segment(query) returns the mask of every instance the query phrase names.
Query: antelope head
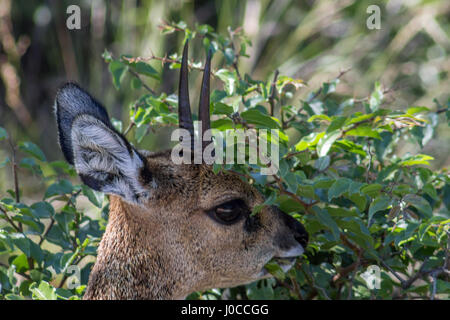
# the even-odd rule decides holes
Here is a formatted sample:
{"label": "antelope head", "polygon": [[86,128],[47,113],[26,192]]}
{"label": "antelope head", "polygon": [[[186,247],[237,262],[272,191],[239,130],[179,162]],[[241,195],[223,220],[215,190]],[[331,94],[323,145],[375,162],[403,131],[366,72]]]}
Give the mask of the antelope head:
{"label": "antelope head", "polygon": [[[235,173],[226,171],[214,173],[211,166],[206,164],[174,164],[171,158],[171,151],[153,153],[136,149],[124,136],[114,129],[104,107],[76,84],[68,83],[57,92],[55,105],[60,145],[66,160],[74,166],[83,183],[95,190],[110,194],[110,209],[108,225],[99,246],[97,260],[91,272],[85,299],[180,299],[192,292],[211,288],[235,286],[271,276],[263,266],[273,258],[283,258],[282,269],[289,270],[297,257],[302,255],[307,244],[308,234],[300,223],[274,206],[265,206],[257,215],[251,215],[253,208],[264,203],[264,198],[256,188],[243,180]],[[179,125],[190,132],[193,138],[194,132],[189,100],[187,55],[188,47],[186,43],[183,54],[179,87]],[[209,53],[205,66],[200,94],[199,118],[202,122],[203,132],[210,128],[209,104],[209,93],[211,54]]]}

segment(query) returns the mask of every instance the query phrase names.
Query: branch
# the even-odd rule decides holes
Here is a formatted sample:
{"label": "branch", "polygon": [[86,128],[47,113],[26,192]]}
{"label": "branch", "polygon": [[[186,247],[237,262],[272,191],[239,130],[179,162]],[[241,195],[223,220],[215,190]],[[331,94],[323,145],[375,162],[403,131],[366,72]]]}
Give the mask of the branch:
{"label": "branch", "polygon": [[353,272],[349,285],[348,291],[347,300],[351,300],[354,281],[357,271],[361,263],[361,259],[363,251],[361,250],[360,250],[356,261],[355,264]]}
{"label": "branch", "polygon": [[275,103],[276,93],[276,83],[279,73],[278,68],[275,72],[273,80],[271,86],[271,93],[269,99],[269,101],[271,108],[270,112],[272,117],[274,114]]}
{"label": "branch", "polygon": [[[177,60],[171,59],[166,56],[162,57],[155,56],[153,53],[151,56],[147,57],[131,57],[133,58],[127,57],[122,57],[120,58],[130,63],[133,63],[142,61],[147,62],[152,60],[156,60],[161,61],[162,66],[163,66],[167,63],[174,63],[181,64],[181,60]],[[189,60],[188,62],[188,68],[193,69],[195,69],[200,71],[204,71],[204,68],[195,66],[194,65],[193,63],[189,63]],[[214,74],[214,71],[210,73]]]}
{"label": "branch", "polygon": [[239,28],[234,31],[231,30],[231,28],[228,28],[228,32],[230,36],[230,46],[234,53],[234,60],[232,65],[235,70],[239,80],[241,81],[242,80],[238,67],[237,63],[238,63],[239,54],[236,54],[236,52],[234,44],[234,36],[236,32]]}
{"label": "branch", "polygon": [[[395,87],[388,88],[382,91],[382,94],[385,95],[389,93],[393,92],[401,88],[397,86],[393,86]],[[368,101],[370,97],[370,96],[367,97],[359,99],[354,99],[354,103],[358,103]]]}
{"label": "branch", "polygon": [[55,219],[52,217],[49,225],[47,229],[42,236],[40,236],[39,246],[41,246],[49,232],[53,226],[55,222]]}
{"label": "branch", "polygon": [[[299,198],[297,195],[285,189],[280,178],[275,175],[271,176],[275,179],[278,185],[278,188],[281,194],[285,194],[288,195],[295,201],[302,205],[305,209],[305,213],[309,214],[311,213],[309,210],[312,206],[318,203],[320,201],[314,201],[310,203],[307,203]],[[276,186],[272,186],[270,187],[277,188]]]}
{"label": "branch", "polygon": [[134,113],[132,119],[131,117],[131,121],[128,126],[123,133],[124,136],[126,136],[129,132],[136,124],[134,120],[135,116],[137,112],[137,108],[138,106],[136,103],[133,107],[134,109]]}
{"label": "branch", "polygon": [[1,207],[0,206],[0,210],[5,216],[5,218],[9,224],[11,224],[14,229],[18,232],[23,232],[20,229],[13,221],[8,215],[6,210]]}
{"label": "branch", "polygon": [[134,76],[141,81],[142,84],[145,89],[151,93],[151,94],[156,95],[156,92],[145,84],[137,73],[129,68],[128,67],[128,71]]}

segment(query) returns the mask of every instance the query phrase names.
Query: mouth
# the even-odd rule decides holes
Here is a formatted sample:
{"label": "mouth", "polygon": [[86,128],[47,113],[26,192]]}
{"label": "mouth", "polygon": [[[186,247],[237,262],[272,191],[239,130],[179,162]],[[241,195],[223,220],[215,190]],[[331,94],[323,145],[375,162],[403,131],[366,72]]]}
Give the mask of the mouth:
{"label": "mouth", "polygon": [[296,261],[296,257],[283,258],[279,257],[276,257],[272,259],[282,268],[283,272],[286,272],[293,267]]}
{"label": "mouth", "polygon": [[[284,273],[285,273],[291,269],[294,265],[297,257],[274,257],[268,262],[276,262],[280,267]],[[263,267],[259,274],[258,273],[258,278],[262,278],[271,277],[272,275],[266,267]]]}

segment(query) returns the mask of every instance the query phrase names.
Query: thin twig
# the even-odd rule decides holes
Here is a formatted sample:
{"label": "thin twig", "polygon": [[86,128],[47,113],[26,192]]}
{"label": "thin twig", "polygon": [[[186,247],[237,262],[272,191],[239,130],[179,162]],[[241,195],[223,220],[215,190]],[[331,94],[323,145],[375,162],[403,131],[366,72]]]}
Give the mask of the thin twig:
{"label": "thin twig", "polygon": [[298,284],[296,279],[292,276],[290,278],[293,285],[294,292],[295,292],[298,297],[299,300],[304,300],[300,290],[300,288]]}
{"label": "thin twig", "polygon": [[12,227],[18,232],[23,232],[20,229],[8,215],[6,210],[1,207],[0,206],[0,210],[5,216],[5,218],[9,224],[11,224]]}
{"label": "thin twig", "polygon": [[136,124],[134,120],[135,116],[137,112],[138,107],[136,104],[134,107],[133,105],[134,111],[134,113],[132,118],[131,121],[128,126],[123,133],[123,134],[125,137]]}
{"label": "thin twig", "polygon": [[51,219],[50,223],[48,227],[42,236],[40,237],[39,246],[41,246],[49,232],[53,226],[55,222],[55,220],[52,216]]}
{"label": "thin twig", "polygon": [[138,74],[129,68],[128,71],[134,76],[141,81],[142,84],[145,89],[151,93],[151,94],[156,95],[156,92],[144,83],[140,77],[139,74]]}
{"label": "thin twig", "polygon": [[350,66],[349,68],[341,71],[340,72],[336,78],[336,79],[340,79],[342,77],[352,69]]}
{"label": "thin twig", "polygon": [[275,72],[273,80],[271,84],[271,91],[269,99],[269,101],[271,108],[270,112],[272,117],[274,114],[275,103],[276,93],[276,83],[279,73],[278,68]]}
{"label": "thin twig", "polygon": [[[393,92],[399,89],[400,87],[396,86],[398,87],[393,86],[395,87],[388,88],[383,90],[382,93],[384,95],[388,94],[389,93]],[[359,103],[367,101],[370,99],[370,96],[367,97],[359,99],[354,99],[353,102],[355,103]]]}
{"label": "thin twig", "polygon": [[398,273],[395,271],[381,259],[380,258],[380,263],[386,268],[399,280],[402,285],[406,281],[401,277],[400,277]]}
{"label": "thin twig", "polygon": [[362,254],[362,250],[360,250],[359,254],[358,254],[354,269],[352,276],[350,280],[348,292],[347,300],[351,300],[353,290],[354,280],[356,276],[359,266],[360,266]]}
{"label": "thin twig", "polygon": [[17,167],[16,158],[15,147],[11,139],[9,139],[8,138],[12,153],[12,166],[14,183],[15,193],[15,197],[16,203],[19,203],[20,201],[19,189],[17,171]]}
{"label": "thin twig", "polygon": [[238,62],[239,54],[237,53],[236,52],[234,44],[234,36],[236,31],[232,31],[232,30],[230,27],[228,30],[230,37],[230,44],[231,48],[233,51],[234,55],[234,59],[232,64],[234,69],[235,69],[237,76],[240,81],[242,80],[238,67]]}
{"label": "thin twig", "polygon": [[[296,194],[289,191],[285,189],[280,178],[275,175],[271,176],[274,178],[278,185],[278,190],[279,190],[281,194],[285,194],[288,195],[295,201],[302,205],[305,209],[305,213],[310,213],[309,209],[314,205],[318,203],[318,201],[314,201],[310,203],[308,203],[300,199]],[[277,188],[276,186],[272,186],[270,187]]]}
{"label": "thin twig", "polygon": [[[147,57],[135,57],[131,58],[127,57],[122,57],[122,59],[130,63],[141,62],[141,61],[146,62],[153,60],[156,60],[161,61],[162,66],[163,66],[167,63],[174,63],[181,64],[181,60],[176,60],[168,58],[166,57],[168,56],[160,57],[156,56],[152,54],[151,56]],[[189,69],[193,69],[201,71],[205,71],[203,67],[198,67],[188,61],[188,67]],[[214,75],[213,71],[210,72]]]}
{"label": "thin twig", "polygon": [[435,300],[435,298],[437,287],[437,278],[436,280],[437,275],[438,274],[434,273],[432,275],[432,292],[430,298],[430,300]]}

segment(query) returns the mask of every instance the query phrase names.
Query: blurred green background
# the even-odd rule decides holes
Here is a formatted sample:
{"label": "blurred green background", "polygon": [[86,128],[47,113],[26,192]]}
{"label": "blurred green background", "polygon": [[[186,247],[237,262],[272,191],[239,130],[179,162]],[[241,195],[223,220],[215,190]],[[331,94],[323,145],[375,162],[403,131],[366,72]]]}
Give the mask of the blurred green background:
{"label": "blurred green background", "polygon": [[[129,92],[125,89],[116,90],[113,86],[108,68],[101,56],[106,48],[117,56],[124,54],[147,57],[153,54],[162,57],[167,53],[181,52],[182,36],[179,32],[163,36],[159,26],[164,21],[185,21],[187,25],[210,24],[220,33],[226,34],[229,25],[233,30],[241,26],[253,44],[247,51],[250,57],[239,59],[239,72],[263,80],[271,78],[275,69],[279,69],[281,74],[306,81],[308,86],[300,90],[293,101],[299,101],[324,82],[333,79],[343,70],[352,69],[342,78],[337,94],[358,98],[366,97],[372,91],[374,82],[379,81],[387,88],[397,89],[388,93],[384,108],[403,109],[413,106],[425,106],[433,110],[439,108],[433,101],[434,97],[445,106],[450,96],[450,1],[414,0],[367,1],[345,0],[303,1],[284,0],[214,1],[133,1],[60,1],[0,0],[0,126],[5,127],[15,141],[30,140],[41,147],[49,160],[63,159],[57,143],[56,128],[52,108],[57,88],[67,80],[77,81],[101,101],[113,117],[128,123],[129,105],[136,97],[136,92]],[[420,152],[434,156],[433,168],[449,166],[450,136],[446,123]],[[149,78],[145,83],[157,92],[176,92],[178,72],[157,61],[150,62],[162,75],[162,87]],[[81,30],[68,30],[66,26],[67,6],[77,4],[81,9]],[[381,30],[369,30],[366,25],[368,5],[377,4],[381,10]],[[167,147],[167,139],[159,139],[149,136],[142,145],[155,149]],[[10,170],[0,170],[0,187],[12,187],[12,180]],[[406,144],[400,151],[417,153],[419,146]],[[0,147],[0,162],[10,151],[4,142]],[[197,62],[204,58],[200,43],[198,47],[199,57],[193,57]],[[23,186],[31,188],[33,183],[22,182]]]}

